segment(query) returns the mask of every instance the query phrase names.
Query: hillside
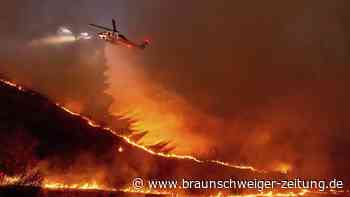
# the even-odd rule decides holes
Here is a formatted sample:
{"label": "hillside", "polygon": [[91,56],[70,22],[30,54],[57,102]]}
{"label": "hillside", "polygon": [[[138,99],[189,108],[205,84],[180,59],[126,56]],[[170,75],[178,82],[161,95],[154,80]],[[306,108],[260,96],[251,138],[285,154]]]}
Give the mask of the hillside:
{"label": "hillside", "polygon": [[[146,180],[154,179],[177,180],[185,179],[200,180],[249,179],[279,177],[284,177],[279,174],[263,173],[247,167],[236,167],[214,161],[204,161],[188,156],[182,156],[168,155],[155,153],[143,147],[136,145],[125,137],[119,136],[109,129],[100,127],[87,118],[74,113],[56,104],[40,94],[3,80],[0,83],[0,172],[7,176],[14,176],[32,174],[37,174],[41,177],[39,183],[43,186],[49,186],[53,184],[65,186],[88,183],[96,183],[102,188],[125,189],[131,187],[132,179],[140,177]],[[204,192],[198,189],[185,192]],[[235,190],[231,192],[242,192]]]}

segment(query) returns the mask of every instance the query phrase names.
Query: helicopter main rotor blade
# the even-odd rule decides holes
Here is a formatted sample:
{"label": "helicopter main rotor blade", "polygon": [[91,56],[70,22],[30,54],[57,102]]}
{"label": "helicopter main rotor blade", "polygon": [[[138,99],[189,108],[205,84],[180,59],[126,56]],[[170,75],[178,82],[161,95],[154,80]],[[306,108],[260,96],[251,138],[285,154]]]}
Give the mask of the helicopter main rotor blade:
{"label": "helicopter main rotor blade", "polygon": [[95,27],[96,28],[103,29],[108,31],[112,31],[114,30],[103,26],[92,24],[88,24],[91,26]]}

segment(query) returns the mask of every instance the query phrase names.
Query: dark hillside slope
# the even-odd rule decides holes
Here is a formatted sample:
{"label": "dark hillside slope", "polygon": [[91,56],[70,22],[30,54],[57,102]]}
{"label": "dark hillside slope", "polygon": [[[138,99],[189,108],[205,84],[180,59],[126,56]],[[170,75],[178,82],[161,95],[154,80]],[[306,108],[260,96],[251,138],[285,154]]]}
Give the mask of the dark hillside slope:
{"label": "dark hillside slope", "polygon": [[243,178],[264,178],[281,176],[277,174],[260,173],[252,170],[229,167],[210,161],[200,161],[195,159],[165,156],[153,153],[131,143],[124,138],[113,134],[111,130],[94,125],[85,118],[77,114],[71,113],[38,93],[16,86],[5,81],[0,81],[0,171],[12,176],[18,174],[34,170],[40,172],[44,180],[53,180],[65,183],[71,183],[95,181],[106,186],[116,188],[122,188],[130,186],[132,179],[136,177],[163,179],[212,179]]}

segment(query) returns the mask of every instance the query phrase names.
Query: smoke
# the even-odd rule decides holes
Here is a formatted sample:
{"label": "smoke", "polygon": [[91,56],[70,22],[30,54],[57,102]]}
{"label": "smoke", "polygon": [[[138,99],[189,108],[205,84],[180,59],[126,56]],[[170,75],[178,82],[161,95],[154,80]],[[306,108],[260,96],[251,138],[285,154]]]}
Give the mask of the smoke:
{"label": "smoke", "polygon": [[[109,114],[109,107],[112,102],[112,97],[104,92],[108,87],[106,80],[105,73],[107,69],[106,61],[104,57],[103,49],[104,44],[92,39],[93,32],[87,32],[89,22],[93,21],[92,17],[89,12],[79,13],[75,12],[79,6],[95,7],[93,3],[89,3],[80,1],[76,4],[68,1],[59,3],[52,1],[43,2],[35,1],[33,2],[13,1],[4,3],[1,9],[2,17],[0,24],[2,34],[0,39],[3,46],[0,48],[0,72],[7,77],[36,90],[46,95],[50,98],[65,105],[75,111],[80,112],[92,117],[102,123],[108,122],[114,120],[114,125],[128,125],[127,121],[121,121]],[[65,9],[63,14],[61,9]]]}
{"label": "smoke", "polygon": [[36,40],[34,40],[31,42],[30,43],[31,46],[46,45],[55,45],[74,42],[81,40],[89,40],[93,38],[88,34],[90,33],[84,32],[77,34],[75,34],[69,29],[65,27],[60,27],[57,32],[57,35],[53,35]]}
{"label": "smoke", "polygon": [[[199,154],[203,157],[219,159],[236,163],[249,163],[261,168],[289,170],[302,174],[347,176],[349,162],[347,148],[350,143],[348,116],[350,111],[348,101],[350,96],[347,90],[349,84],[349,20],[348,13],[349,3],[344,0],[333,2],[307,1],[264,1],[234,2],[194,1],[183,3],[167,0],[155,0],[151,2],[125,1],[105,1],[103,5],[96,1],[69,1],[26,2],[13,1],[2,4],[0,15],[3,46],[0,50],[1,70],[20,82],[32,87],[77,111],[89,113],[102,120],[110,118],[108,112],[118,115],[126,114],[141,120],[135,128],[149,131],[144,143],[150,143],[165,140],[176,146],[179,153],[189,152]],[[25,43],[55,34],[58,26],[66,25],[73,28],[72,32],[86,32],[86,24],[93,22],[104,24],[113,17],[117,17],[120,30],[133,40],[142,40],[141,35],[152,37],[152,46],[143,52],[133,52],[107,47],[94,41],[67,43],[63,45],[28,47]]]}
{"label": "smoke", "polygon": [[60,27],[58,30],[58,34],[57,35],[53,35],[43,38],[37,40],[33,40],[30,44],[31,46],[35,46],[47,44],[54,45],[61,44],[65,43],[74,42],[78,40],[76,36],[73,35],[72,31],[64,27]]}
{"label": "smoke", "polygon": [[[348,159],[344,150],[350,143],[346,118],[350,112],[347,101],[350,97],[345,88],[350,84],[348,79],[349,51],[349,24],[347,12],[348,5],[347,1],[329,2],[310,1],[306,2],[283,2],[279,1],[259,2],[234,2],[192,1],[185,4],[169,1],[155,1],[134,6],[135,1],[129,1],[128,14],[127,24],[132,24],[129,30],[131,36],[143,34],[150,30],[152,37],[152,47],[144,53],[146,58],[139,62],[120,62],[120,59],[129,59],[130,55],[113,58],[126,67],[120,68],[110,76],[119,76],[111,83],[112,95],[116,95],[124,86],[129,92],[137,92],[124,98],[124,106],[134,106],[134,110],[145,115],[140,119],[147,120],[147,126],[142,126],[150,129],[149,136],[155,130],[159,131],[153,140],[165,138],[178,146],[176,150],[180,153],[188,151],[198,153],[203,157],[220,159],[237,163],[248,163],[263,169],[289,171],[302,174],[325,176],[331,174],[346,177]],[[143,77],[129,77],[129,72],[138,73]],[[115,103],[113,111],[118,112],[118,108]],[[190,138],[182,134],[191,134]]]}
{"label": "smoke", "polygon": [[[157,83],[150,78],[142,67],[144,60],[144,56],[132,50],[119,49],[109,44],[105,49],[106,58],[110,68],[108,72],[110,87],[107,92],[114,97],[114,102],[110,109],[112,113],[118,116],[129,117],[137,121],[131,125],[134,130],[149,132],[141,139],[140,143],[147,145],[152,145],[161,142],[170,142],[167,148],[175,147],[176,153],[197,155],[201,153],[205,153],[204,147],[208,146],[208,140],[205,139],[205,136],[201,136],[188,129],[184,119],[192,114],[199,114],[185,100],[174,93],[168,90],[159,83]],[[193,139],[191,140],[183,140],[185,139]]]}

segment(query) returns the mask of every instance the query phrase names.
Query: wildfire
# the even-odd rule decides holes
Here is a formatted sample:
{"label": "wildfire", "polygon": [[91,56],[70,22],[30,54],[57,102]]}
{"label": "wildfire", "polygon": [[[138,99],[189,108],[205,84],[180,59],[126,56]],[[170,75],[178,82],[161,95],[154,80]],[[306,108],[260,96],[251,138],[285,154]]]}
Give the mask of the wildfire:
{"label": "wildfire", "polygon": [[91,182],[78,183],[74,184],[66,184],[58,182],[44,181],[43,188],[51,190],[97,190],[114,192],[119,191],[127,193],[131,193],[150,194],[158,194],[158,195],[162,194],[166,195],[171,193],[169,193],[164,191],[156,191],[144,189],[140,190],[136,190],[131,187],[123,189],[117,189],[104,186],[95,181]]}
{"label": "wildfire", "polygon": [[45,181],[43,184],[43,188],[50,189],[68,189],[85,190],[113,190],[113,189],[105,187],[100,185],[96,182],[88,183],[70,184],[65,184],[57,182],[51,182]]}
{"label": "wildfire", "polygon": [[[19,182],[20,181],[20,177],[14,176],[13,177],[4,175],[3,177],[0,177],[0,185],[13,185]],[[1,176],[1,171],[0,174]]]}
{"label": "wildfire", "polygon": [[156,155],[163,157],[181,159],[186,159],[194,161],[198,163],[213,163],[221,165],[228,167],[239,169],[252,170],[250,171],[261,172],[265,172],[261,170],[259,170],[251,166],[236,165],[216,160],[203,161],[193,156],[189,155],[179,155],[171,153],[166,154],[164,153],[154,152],[156,151],[151,150],[146,147],[136,143],[130,139],[126,136],[121,136],[114,131],[110,128],[106,127],[103,127],[87,117],[84,116],[78,113],[72,111],[58,103],[56,103],[57,106],[74,116],[78,116],[86,121],[90,126],[102,128],[117,136],[122,138],[131,145],[135,147],[143,150],[151,154]]}
{"label": "wildfire", "polygon": [[257,194],[251,194],[233,195],[223,195],[222,193],[218,193],[217,195],[210,197],[225,197],[223,196],[230,197],[294,197],[303,196],[310,191],[306,190],[302,190],[302,191],[295,193],[296,192],[280,193],[275,193],[271,191],[266,193],[262,192]]}
{"label": "wildfire", "polygon": [[[49,180],[45,179],[41,184],[42,187],[48,189],[68,189],[87,190],[114,190],[116,189],[109,188],[102,185],[97,182],[98,181],[79,183],[71,184],[67,184],[59,182]],[[3,175],[1,176],[0,177],[0,186],[18,185],[22,185],[26,186],[26,184],[22,182],[22,178],[19,176],[11,176]]]}
{"label": "wildfire", "polygon": [[126,188],[119,191],[122,191],[128,193],[137,193],[148,194],[163,195],[171,195],[172,193],[164,191],[156,191],[148,189],[135,190],[134,188],[130,187],[128,188]]}
{"label": "wildfire", "polygon": [[[255,168],[251,166],[247,166],[230,164],[225,162],[214,160],[204,161],[206,160],[201,160],[197,158],[190,155],[178,155],[171,153],[166,154],[164,153],[159,153],[149,149],[146,147],[138,144],[131,140],[127,137],[125,136],[121,136],[114,131],[110,128],[101,126],[91,119],[80,114],[72,111],[62,105],[58,103],[56,103],[56,105],[65,111],[74,116],[77,116],[85,120],[90,126],[95,127],[102,128],[117,136],[122,138],[131,145],[135,147],[143,150],[151,154],[163,157],[181,159],[186,159],[194,161],[198,163],[213,163],[221,165],[228,167],[239,169],[251,170],[252,171],[264,172],[265,171],[255,169]],[[4,82],[6,84],[16,88],[20,90],[21,91],[26,91],[22,86],[18,85],[15,83],[0,79],[0,81]]]}
{"label": "wildfire", "polygon": [[[145,188],[138,190],[136,190],[132,187],[121,189],[110,188],[98,183],[97,181],[86,182],[70,184],[64,183],[57,181],[48,180],[44,180],[40,187],[50,190],[95,190],[100,191],[119,192],[144,194],[161,195],[184,196],[188,196],[184,193],[179,191],[172,192],[163,190],[163,191],[149,189]],[[291,192],[293,191],[283,193],[281,192],[275,192],[271,191],[267,192],[262,192],[254,194],[224,194],[220,192],[215,195],[210,195],[210,197],[299,197],[304,196],[307,194],[313,194],[317,195],[328,194],[336,195],[350,192],[349,190],[329,190],[328,192],[310,191],[305,189],[298,192]],[[12,176],[14,177],[4,175],[0,180],[0,186],[6,186],[17,185],[21,182],[21,178],[17,176]]]}
{"label": "wildfire", "polygon": [[25,90],[23,88],[23,87],[12,82],[6,80],[0,79],[0,81],[8,85],[16,88],[21,91]]}
{"label": "wildfire", "polygon": [[[126,142],[135,147],[143,150],[151,154],[163,157],[173,158],[180,159],[186,159],[191,160],[198,163],[211,163],[233,168],[254,171],[262,173],[266,173],[266,171],[259,170],[251,166],[235,165],[228,163],[216,160],[201,160],[197,158],[190,155],[177,155],[172,153],[168,154],[163,153],[159,153],[151,150],[146,147],[136,143],[127,137],[125,136],[121,136],[111,129],[107,127],[103,127],[92,120],[78,113],[72,111],[58,103],[55,104],[63,110],[74,116],[80,117],[87,122],[90,126],[95,127],[102,128],[115,135],[125,140]],[[98,183],[97,181],[79,183],[69,184],[47,180],[44,180],[42,184],[43,188],[55,190],[58,189],[88,190],[118,191],[137,193],[154,194],[170,194],[172,193],[158,191],[146,190],[137,190],[137,191],[132,188],[127,188],[120,190],[113,188],[107,187]],[[318,193],[313,191],[303,190],[299,192],[275,193],[271,191],[269,192],[255,194],[227,195],[233,197],[292,197],[303,196],[308,193]],[[21,177],[16,176],[12,177],[4,175],[0,177],[0,185],[15,185],[21,182]],[[283,173],[287,173],[292,168],[289,164],[281,163],[275,168],[279,171]],[[0,81],[8,85],[16,88],[21,91],[25,92],[27,90],[19,85],[15,83],[1,79]],[[341,191],[330,190],[330,193],[335,194],[345,192]],[[124,147],[118,147],[117,150],[119,152],[124,152]],[[219,197],[222,196],[227,196],[221,193],[219,193],[213,196]]]}
{"label": "wildfire", "polygon": [[[116,136],[117,136],[125,140],[129,144],[136,148],[141,149],[153,155],[170,158],[191,160],[198,163],[209,163],[216,164],[232,168],[263,172],[263,171],[258,170],[251,166],[234,165],[229,163],[224,162],[215,160],[201,160],[197,158],[190,155],[178,155],[171,153],[167,154],[163,153],[159,153],[149,149],[148,148],[137,143],[125,136],[121,136],[114,131],[110,128],[101,126],[92,120],[78,113],[72,111],[58,103],[56,103],[56,106],[65,111],[73,116],[79,117],[86,121],[91,127],[102,128]],[[58,182],[53,182],[45,180],[42,187],[49,189],[81,189],[104,190],[114,190],[111,188],[105,187],[101,185],[96,182],[83,183],[71,184],[66,184]],[[15,83],[0,79],[3,82],[8,85],[16,88],[21,91],[26,92],[27,90],[21,86],[20,86]],[[16,178],[12,178],[8,177],[5,181],[6,183],[11,184],[19,180]],[[120,147],[117,149],[120,153],[124,151],[124,147]],[[151,191],[143,191],[146,192],[153,192]]]}
{"label": "wildfire", "polygon": [[[108,191],[113,192],[120,191],[128,193],[132,193],[151,194],[170,194],[170,193],[163,191],[156,191],[143,189],[141,190],[136,190],[132,188],[132,187],[119,190],[114,188],[107,187],[103,185],[98,183],[97,181],[69,184],[56,181],[46,180],[45,179],[41,185],[42,188],[50,190],[93,190]],[[13,176],[13,177],[4,175],[0,181],[0,186],[6,186],[17,185],[21,182],[21,178],[17,176]],[[25,186],[27,185],[22,185]]]}
{"label": "wildfire", "polygon": [[262,173],[266,173],[266,171],[260,170],[257,169],[251,166],[235,165],[229,163],[216,160],[210,160],[210,162],[216,163],[221,165],[234,168],[246,170],[249,170]]}
{"label": "wildfire", "polygon": [[276,166],[276,171],[278,171],[282,173],[286,174],[290,171],[292,170],[292,166],[289,164],[285,163],[281,163]]}

